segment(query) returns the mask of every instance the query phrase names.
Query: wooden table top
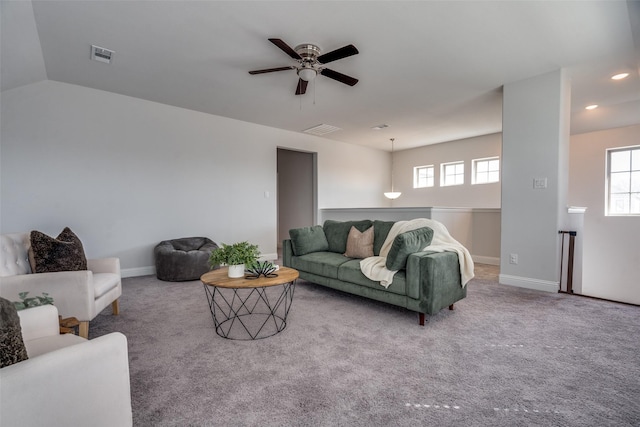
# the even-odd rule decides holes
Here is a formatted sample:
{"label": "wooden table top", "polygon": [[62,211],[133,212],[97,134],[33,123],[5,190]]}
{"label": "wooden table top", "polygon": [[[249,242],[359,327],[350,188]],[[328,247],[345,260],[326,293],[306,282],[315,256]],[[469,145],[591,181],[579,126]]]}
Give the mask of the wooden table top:
{"label": "wooden table top", "polygon": [[262,276],[256,279],[248,279],[244,277],[238,278],[228,278],[228,267],[222,267],[218,269],[207,272],[201,276],[202,283],[206,285],[225,288],[253,288],[274,286],[292,282],[299,277],[299,272],[291,268],[281,266],[275,273],[279,276],[270,278]]}

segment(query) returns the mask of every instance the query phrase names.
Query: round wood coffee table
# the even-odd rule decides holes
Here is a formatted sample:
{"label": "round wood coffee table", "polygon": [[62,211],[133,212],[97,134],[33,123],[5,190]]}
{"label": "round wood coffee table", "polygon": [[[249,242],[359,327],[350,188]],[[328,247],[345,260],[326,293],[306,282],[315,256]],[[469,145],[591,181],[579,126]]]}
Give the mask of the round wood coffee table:
{"label": "round wood coffee table", "polygon": [[264,338],[275,335],[285,329],[287,316],[292,304],[295,282],[299,275],[297,270],[285,267],[281,267],[276,271],[277,277],[241,278],[229,278],[227,266],[219,269],[210,271],[200,277],[205,290],[216,332],[220,336],[227,339],[252,340]]}

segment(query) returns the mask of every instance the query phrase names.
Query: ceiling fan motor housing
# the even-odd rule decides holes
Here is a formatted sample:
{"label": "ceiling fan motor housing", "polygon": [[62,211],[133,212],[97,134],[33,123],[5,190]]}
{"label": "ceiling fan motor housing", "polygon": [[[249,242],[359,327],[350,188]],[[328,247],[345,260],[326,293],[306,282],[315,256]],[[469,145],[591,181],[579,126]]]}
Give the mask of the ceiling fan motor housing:
{"label": "ceiling fan motor housing", "polygon": [[295,52],[299,54],[303,59],[303,61],[308,62],[315,62],[316,58],[320,55],[320,48],[316,45],[305,43],[306,44],[301,44],[295,47]]}

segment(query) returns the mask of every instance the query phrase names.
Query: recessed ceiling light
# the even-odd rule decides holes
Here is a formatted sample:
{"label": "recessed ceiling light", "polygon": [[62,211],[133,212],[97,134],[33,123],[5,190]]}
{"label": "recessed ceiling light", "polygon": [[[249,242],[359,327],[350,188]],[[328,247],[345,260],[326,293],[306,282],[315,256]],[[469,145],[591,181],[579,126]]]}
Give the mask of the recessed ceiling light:
{"label": "recessed ceiling light", "polygon": [[629,73],[619,73],[621,74],[617,74],[611,77],[611,79],[616,80],[620,80],[625,78],[629,76]]}
{"label": "recessed ceiling light", "polygon": [[589,110],[593,110],[599,107],[598,106],[597,104],[591,104],[593,105],[586,106],[585,109]]}

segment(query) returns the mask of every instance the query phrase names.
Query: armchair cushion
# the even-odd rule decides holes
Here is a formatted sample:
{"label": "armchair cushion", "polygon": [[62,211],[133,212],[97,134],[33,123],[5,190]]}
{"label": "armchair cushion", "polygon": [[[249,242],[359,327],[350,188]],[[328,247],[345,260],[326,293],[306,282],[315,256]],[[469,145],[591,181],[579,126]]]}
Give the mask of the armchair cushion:
{"label": "armchair cushion", "polygon": [[27,351],[23,340],[19,317],[16,308],[12,302],[4,298],[0,298],[0,368],[14,364],[28,359]]}
{"label": "armchair cushion", "polygon": [[87,261],[81,240],[66,226],[57,238],[53,238],[41,232],[34,230],[30,233],[31,250],[33,254],[32,270],[36,273],[67,271],[87,270]]}

